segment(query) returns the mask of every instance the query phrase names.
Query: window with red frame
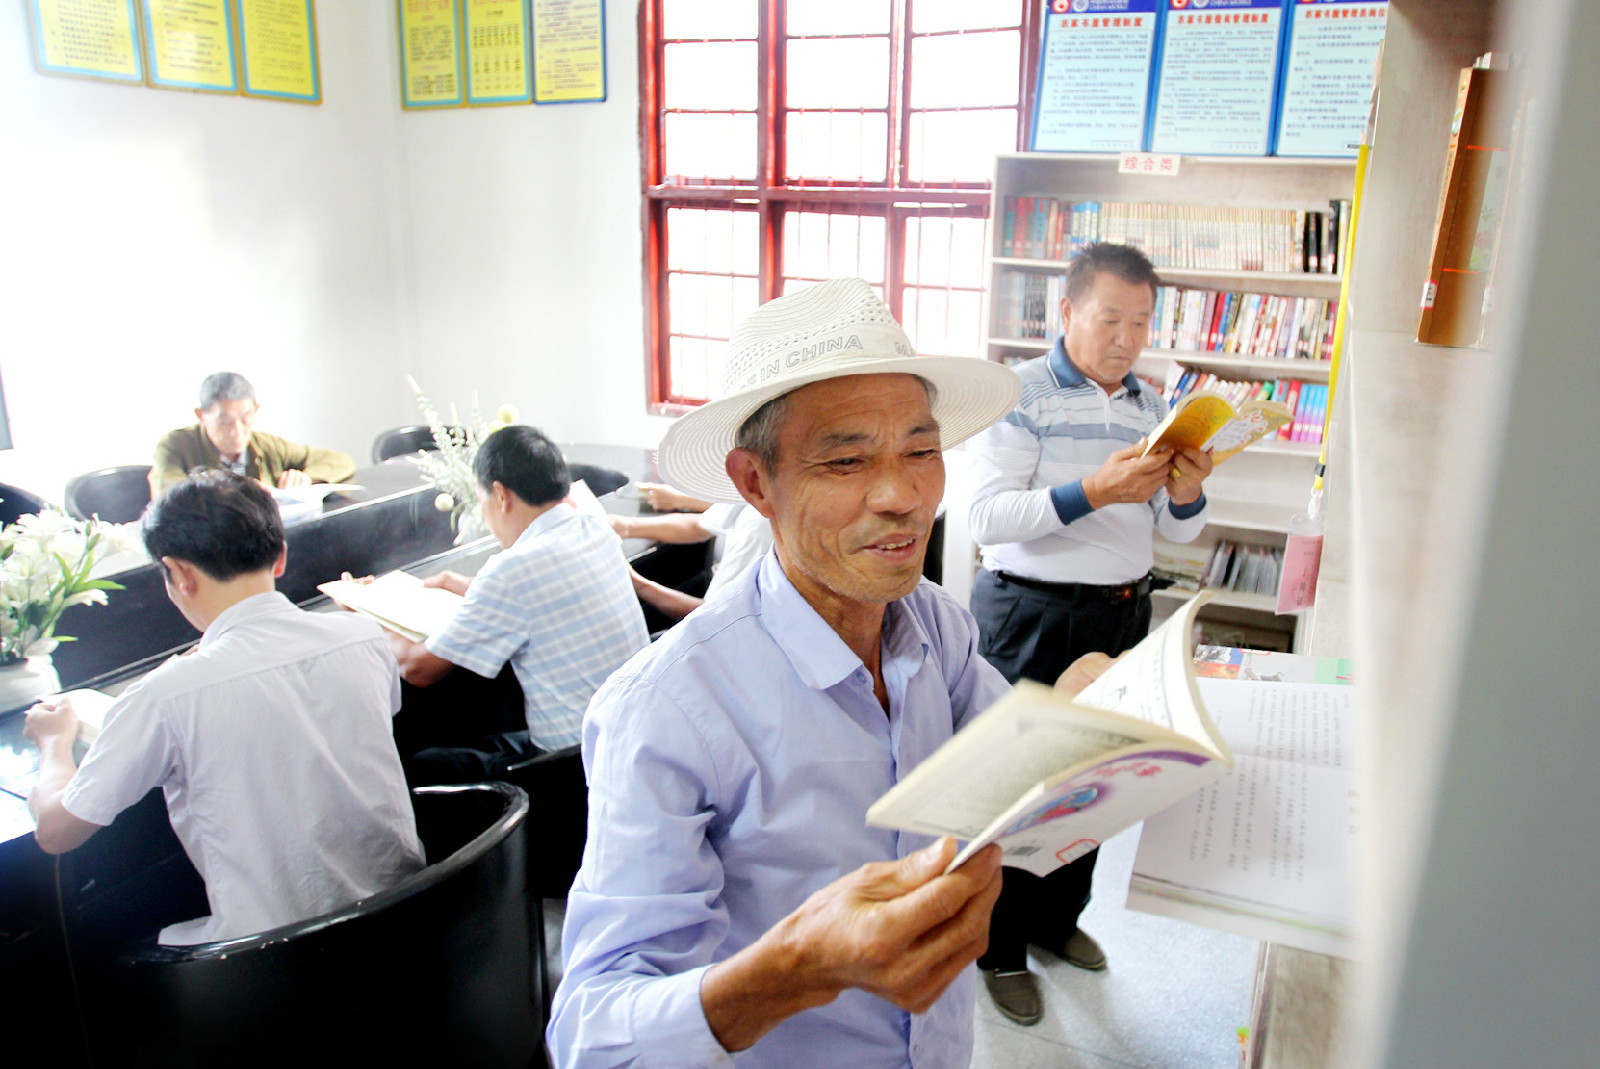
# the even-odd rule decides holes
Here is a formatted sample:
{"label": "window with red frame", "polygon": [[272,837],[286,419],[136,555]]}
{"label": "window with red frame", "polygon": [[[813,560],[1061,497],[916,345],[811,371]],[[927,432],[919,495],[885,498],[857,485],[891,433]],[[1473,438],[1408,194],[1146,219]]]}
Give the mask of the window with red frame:
{"label": "window with red frame", "polygon": [[645,280],[652,405],[672,412],[703,401],[721,389],[721,355],[734,324],[764,301],[831,277],[859,276],[874,284],[925,355],[980,355],[983,267],[993,156],[1018,148],[1036,42],[1036,4],[1018,0],[646,0],[641,10],[641,94],[646,250]]}

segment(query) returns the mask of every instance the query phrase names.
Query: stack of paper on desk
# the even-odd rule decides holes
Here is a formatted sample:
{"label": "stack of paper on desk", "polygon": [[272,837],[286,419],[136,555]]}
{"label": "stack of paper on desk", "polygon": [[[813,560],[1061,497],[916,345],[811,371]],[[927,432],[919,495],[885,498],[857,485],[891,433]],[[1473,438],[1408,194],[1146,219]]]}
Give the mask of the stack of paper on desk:
{"label": "stack of paper on desk", "polygon": [[407,573],[396,571],[377,578],[368,583],[340,580],[319,584],[318,589],[340,604],[375,620],[381,625],[419,643],[444,629],[464,601],[463,597],[447,589],[424,587],[421,579]]}
{"label": "stack of paper on desk", "polygon": [[[1289,946],[1348,957],[1351,951],[1346,872],[1356,836],[1354,782],[1349,762],[1353,748],[1352,688],[1343,684],[1202,678],[1198,685],[1215,724],[1235,756],[1235,770],[1181,803],[1145,821],[1126,902],[1129,907]],[[1293,679],[1328,678],[1333,660],[1274,655],[1273,674]]]}

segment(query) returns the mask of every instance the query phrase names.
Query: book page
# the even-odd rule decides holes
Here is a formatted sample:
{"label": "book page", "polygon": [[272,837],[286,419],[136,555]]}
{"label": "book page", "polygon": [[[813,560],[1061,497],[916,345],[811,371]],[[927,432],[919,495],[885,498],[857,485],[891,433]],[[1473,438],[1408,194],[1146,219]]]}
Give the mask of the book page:
{"label": "book page", "polygon": [[1210,679],[1199,682],[1218,728],[1237,756],[1234,772],[1144,823],[1128,904],[1147,911],[1194,920],[1237,933],[1324,952],[1348,954],[1348,911],[1345,874],[1357,834],[1354,782],[1348,760],[1353,750],[1352,688],[1343,685],[1242,682]]}
{"label": "book page", "polygon": [[964,840],[973,839],[1035,785],[1070,768],[1142,741],[1101,724],[1076,722],[1045,686],[1025,682],[983,713],[873,805],[866,816],[870,825],[906,828],[932,835],[951,835]]}
{"label": "book page", "polygon": [[382,625],[415,641],[420,641],[443,630],[464,602],[464,597],[446,589],[424,587],[420,578],[397,570],[366,583],[342,580],[319,584],[318,589],[340,604],[370,617]]}
{"label": "book page", "polygon": [[1106,710],[1147,721],[1203,746],[1220,756],[1225,752],[1195,688],[1189,637],[1195,615],[1210,595],[1201,592],[1130,651],[1123,654],[1113,666],[1076,696],[1074,704]]}

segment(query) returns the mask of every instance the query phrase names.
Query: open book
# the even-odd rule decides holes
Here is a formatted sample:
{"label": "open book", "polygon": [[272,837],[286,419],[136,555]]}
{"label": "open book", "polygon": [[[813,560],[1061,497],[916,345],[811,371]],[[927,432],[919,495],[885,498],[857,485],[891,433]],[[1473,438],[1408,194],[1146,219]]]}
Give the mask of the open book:
{"label": "open book", "polygon": [[1228,399],[1213,393],[1202,391],[1189,395],[1174,405],[1166,417],[1148,436],[1148,443],[1142,456],[1161,448],[1211,450],[1213,463],[1218,464],[1294,420],[1293,414],[1287,406],[1276,401],[1252,400],[1235,407]]}
{"label": "open book", "polygon": [[[1232,654],[1244,664],[1202,661],[1199,685],[1215,723],[1235,754],[1235,771],[1145,821],[1127,895],[1128,907],[1302,949],[1351,958],[1353,950],[1348,872],[1357,844],[1354,762],[1355,723],[1347,660],[1215,649],[1209,652]],[[1236,678],[1222,677],[1218,669],[1239,668]]]}
{"label": "open book", "polygon": [[1231,755],[1208,715],[1195,682],[1189,637],[1195,615],[1208,596],[1201,593],[1071,701],[1040,684],[1025,681],[978,716],[874,804],[867,813],[867,823],[968,840],[952,868],[989,843],[998,841],[1004,850],[1004,863],[1043,875],[1099,846],[1104,840],[1217,779],[1234,764]]}
{"label": "open book", "polygon": [[365,583],[342,579],[319,584],[317,588],[337,603],[373,619],[383,626],[413,641],[420,642],[444,629],[464,601],[462,596],[446,589],[424,587],[421,579],[408,573],[395,571]]}

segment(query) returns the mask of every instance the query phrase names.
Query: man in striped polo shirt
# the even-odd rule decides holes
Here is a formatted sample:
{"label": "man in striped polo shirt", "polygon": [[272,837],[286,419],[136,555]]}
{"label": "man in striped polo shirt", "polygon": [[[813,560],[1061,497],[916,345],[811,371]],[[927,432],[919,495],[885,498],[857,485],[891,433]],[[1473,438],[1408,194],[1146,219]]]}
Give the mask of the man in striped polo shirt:
{"label": "man in striped polo shirt", "polygon": [[[1049,353],[1016,367],[1024,387],[1016,410],[969,442],[974,486],[968,521],[983,554],[970,605],[980,628],[980,653],[1010,681],[1026,678],[1052,684],[1074,660],[1090,651],[1116,655],[1138,642],[1149,630],[1153,531],[1176,543],[1191,541],[1206,524],[1207,510],[1201,484],[1213,468],[1208,454],[1190,450],[1141,455],[1145,437],[1167,413],[1161,393],[1141,383],[1131,369],[1145,344],[1159,279],[1151,263],[1137,248],[1094,243],[1071,261],[1061,307],[1062,333]],[[1089,898],[1096,852],[1043,877],[1006,867],[1002,894],[995,908],[988,952],[979,960],[989,991],[1004,1014],[1028,1025],[1043,1015],[1035,981],[1027,970],[1026,947],[1031,942],[1087,970],[1105,968],[1105,954],[1076,923]]]}

